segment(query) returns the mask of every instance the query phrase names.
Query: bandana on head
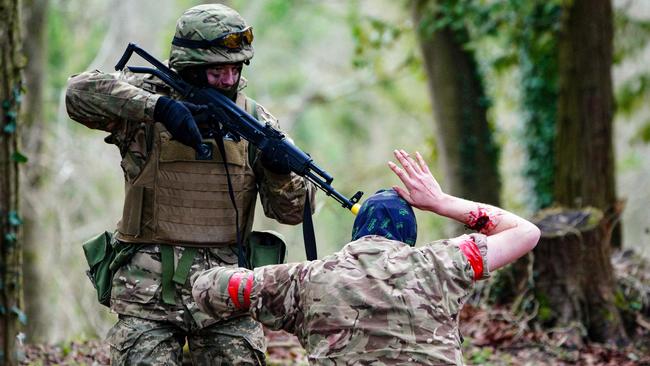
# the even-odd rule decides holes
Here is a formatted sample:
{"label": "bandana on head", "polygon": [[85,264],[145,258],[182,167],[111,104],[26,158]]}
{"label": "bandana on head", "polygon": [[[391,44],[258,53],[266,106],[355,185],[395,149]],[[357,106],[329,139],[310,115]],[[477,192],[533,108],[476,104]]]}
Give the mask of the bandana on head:
{"label": "bandana on head", "polygon": [[388,239],[400,241],[414,247],[417,236],[417,224],[414,212],[411,206],[393,190],[379,190],[364,202],[357,216],[353,225],[352,236],[353,241],[367,235],[375,235],[382,236]]}

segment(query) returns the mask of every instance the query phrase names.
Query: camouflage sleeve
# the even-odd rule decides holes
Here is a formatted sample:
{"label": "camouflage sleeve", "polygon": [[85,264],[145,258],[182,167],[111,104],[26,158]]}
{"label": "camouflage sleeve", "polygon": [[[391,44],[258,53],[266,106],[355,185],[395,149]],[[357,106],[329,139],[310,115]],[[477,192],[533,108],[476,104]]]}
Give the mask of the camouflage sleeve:
{"label": "camouflage sleeve", "polygon": [[243,268],[215,267],[204,271],[190,279],[192,286],[192,295],[200,310],[216,319],[228,318],[245,312],[249,309],[250,299],[250,286],[247,286],[250,278],[251,284],[253,279],[253,271]]}
{"label": "camouflage sleeve", "polygon": [[300,292],[302,287],[300,281],[302,274],[307,268],[309,263],[292,263],[260,267],[255,269],[255,279],[251,296],[251,307],[250,312],[256,320],[273,330],[283,330],[295,334],[300,327],[302,320],[303,309],[300,309]]}
{"label": "camouflage sleeve", "polygon": [[125,121],[153,122],[153,110],[159,96],[147,91],[142,88],[145,76],[126,71],[108,74],[96,70],[72,76],[68,81],[66,93],[66,105],[69,116],[74,120],[81,123],[90,128],[113,132],[123,128]]}
{"label": "camouflage sleeve", "polygon": [[299,324],[301,311],[299,297],[301,287],[298,274],[304,269],[305,265],[298,263],[293,264],[271,265],[257,268],[253,271],[242,268],[215,267],[204,271],[194,276],[190,280],[192,284],[192,295],[200,310],[217,319],[221,319],[241,314],[247,311],[257,320],[271,329],[278,330],[282,329],[293,333]]}
{"label": "camouflage sleeve", "polygon": [[[431,272],[436,276],[431,280],[439,284],[437,287],[439,291],[445,292],[456,298],[463,298],[473,287],[474,281],[480,279],[485,279],[489,277],[487,262],[487,243],[486,236],[481,234],[473,234],[469,235],[462,235],[455,238],[437,241],[426,245],[418,249],[429,261],[431,268]],[[464,246],[472,246],[472,253],[468,255],[466,250],[463,250]]]}
{"label": "camouflage sleeve", "polygon": [[[258,179],[261,204],[267,217],[275,219],[280,223],[294,225],[301,223],[303,219],[303,214],[305,199],[308,192],[312,205],[312,213],[314,213],[316,188],[312,183],[294,173],[286,175],[280,175],[269,171],[262,167],[260,161],[256,157],[253,169]],[[265,108],[258,104],[258,115],[262,123],[270,122],[275,128],[280,129],[278,120],[269,113]]]}

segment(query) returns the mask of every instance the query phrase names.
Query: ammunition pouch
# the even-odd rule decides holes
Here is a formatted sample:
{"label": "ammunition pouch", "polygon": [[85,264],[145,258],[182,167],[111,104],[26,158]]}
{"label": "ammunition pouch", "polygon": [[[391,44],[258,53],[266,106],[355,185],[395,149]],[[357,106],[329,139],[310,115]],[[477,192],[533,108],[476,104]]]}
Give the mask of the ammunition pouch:
{"label": "ammunition pouch", "polygon": [[252,231],[249,235],[247,241],[247,256],[248,262],[252,269],[266,265],[281,264],[285,262],[287,248],[282,235],[274,231],[267,230],[265,231]]}
{"label": "ammunition pouch", "polygon": [[112,233],[106,231],[82,243],[83,249],[89,268],[86,273],[97,292],[98,302],[110,308],[110,299],[113,277],[117,270],[131,259],[137,250],[138,246],[134,244],[129,244],[116,240]]}

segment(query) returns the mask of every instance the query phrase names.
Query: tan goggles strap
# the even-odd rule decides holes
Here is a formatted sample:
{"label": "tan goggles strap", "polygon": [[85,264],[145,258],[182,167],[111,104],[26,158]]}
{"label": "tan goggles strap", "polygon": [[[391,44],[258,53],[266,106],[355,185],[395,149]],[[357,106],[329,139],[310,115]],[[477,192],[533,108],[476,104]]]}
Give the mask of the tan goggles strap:
{"label": "tan goggles strap", "polygon": [[172,43],[173,45],[181,47],[194,49],[198,48],[225,47],[231,49],[241,48],[244,42],[247,44],[252,44],[254,38],[251,26],[242,31],[229,33],[222,36],[216,39],[208,41],[209,40],[193,40],[176,37],[173,38]]}

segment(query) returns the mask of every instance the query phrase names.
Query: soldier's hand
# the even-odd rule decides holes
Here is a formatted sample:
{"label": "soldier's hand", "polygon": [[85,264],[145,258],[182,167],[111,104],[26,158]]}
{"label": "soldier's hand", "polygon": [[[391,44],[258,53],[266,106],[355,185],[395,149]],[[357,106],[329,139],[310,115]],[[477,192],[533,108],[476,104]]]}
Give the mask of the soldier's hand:
{"label": "soldier's hand", "polygon": [[278,174],[285,175],[290,173],[291,171],[288,160],[286,154],[277,149],[277,146],[270,144],[265,148],[261,150],[260,162],[264,168],[273,173]]}
{"label": "soldier's hand", "polygon": [[436,212],[448,195],[443,192],[439,184],[431,173],[426,163],[420,154],[416,151],[416,161],[403,150],[395,150],[394,154],[402,168],[389,161],[389,166],[393,172],[397,175],[404,185],[406,189],[395,186],[393,187],[398,193],[403,198],[414,207],[424,210]]}
{"label": "soldier's hand", "polygon": [[182,143],[195,149],[201,144],[202,138],[198,127],[193,115],[202,113],[208,108],[205,106],[199,106],[191,103],[178,101],[164,96],[161,96],[158,100],[154,109],[154,119],[164,124],[167,129],[175,139]]}

